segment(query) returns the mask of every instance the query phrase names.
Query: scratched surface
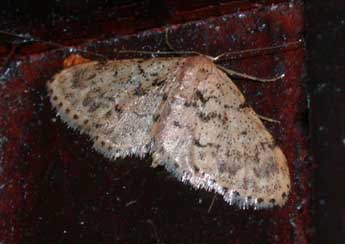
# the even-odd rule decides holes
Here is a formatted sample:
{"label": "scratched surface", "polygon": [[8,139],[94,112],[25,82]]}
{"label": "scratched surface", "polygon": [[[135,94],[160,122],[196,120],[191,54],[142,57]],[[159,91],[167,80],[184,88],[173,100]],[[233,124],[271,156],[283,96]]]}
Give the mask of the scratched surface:
{"label": "scratched surface", "polygon": [[[304,61],[304,49],[297,46],[228,57],[220,64],[238,71],[261,77],[271,77],[283,72],[287,75],[282,82],[262,84],[239,79],[234,80],[249,102],[258,113],[281,121],[281,125],[264,123],[287,156],[292,179],[292,189],[287,203],[284,207],[261,211],[243,210],[229,206],[218,196],[211,205],[214,194],[200,190],[196,191],[171,177],[162,168],[150,169],[151,158],[140,159],[130,158],[113,162],[106,159],[91,149],[92,144],[87,137],[67,128],[56,116],[48,100],[45,88],[46,81],[62,68],[63,59],[71,53],[70,49],[47,43],[29,41],[24,43],[16,38],[9,38],[6,45],[0,47],[3,67],[0,83],[0,215],[0,238],[5,244],[29,243],[210,243],[309,243],[312,228],[310,189],[311,163],[307,160],[308,152],[306,140],[306,97],[303,86],[305,72]],[[303,31],[303,6],[298,2],[291,4],[280,1],[264,4],[233,3],[192,5],[188,8],[182,7],[180,1],[161,1],[169,15],[163,18],[151,17],[147,14],[134,19],[133,14],[145,8],[145,4],[115,7],[111,10],[123,14],[104,17],[106,13],[98,12],[90,16],[96,20],[88,29],[83,28],[85,20],[81,18],[71,23],[64,36],[29,27],[35,37],[65,44],[74,44],[88,51],[85,56],[95,59],[130,57],[117,54],[115,50],[167,50],[162,24],[169,26],[169,40],[177,50],[194,50],[210,55],[215,55],[228,51],[236,51],[282,44],[300,39]],[[55,23],[55,30],[63,29],[64,21]],[[24,31],[25,25],[17,27],[19,31]],[[78,36],[78,27],[82,34]]]}

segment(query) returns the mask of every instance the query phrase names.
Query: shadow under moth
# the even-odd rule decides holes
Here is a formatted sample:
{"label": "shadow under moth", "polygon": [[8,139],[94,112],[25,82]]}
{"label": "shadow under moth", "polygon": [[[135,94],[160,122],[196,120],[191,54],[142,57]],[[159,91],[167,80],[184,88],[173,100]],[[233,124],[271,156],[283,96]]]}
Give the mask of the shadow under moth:
{"label": "shadow under moth", "polygon": [[150,153],[153,158],[152,166],[162,165],[182,182],[189,183],[196,188],[203,188],[220,194],[230,205],[235,204],[242,208],[268,208],[276,205],[281,206],[286,202],[290,187],[290,177],[286,159],[282,151],[276,144],[256,113],[246,102],[244,96],[228,76],[206,56],[198,55],[196,56],[141,59],[128,59],[103,62],[90,61],[72,66],[63,70],[47,83],[50,100],[60,117],[70,126],[90,136],[94,144],[95,149],[109,159],[137,156],[142,157]]}

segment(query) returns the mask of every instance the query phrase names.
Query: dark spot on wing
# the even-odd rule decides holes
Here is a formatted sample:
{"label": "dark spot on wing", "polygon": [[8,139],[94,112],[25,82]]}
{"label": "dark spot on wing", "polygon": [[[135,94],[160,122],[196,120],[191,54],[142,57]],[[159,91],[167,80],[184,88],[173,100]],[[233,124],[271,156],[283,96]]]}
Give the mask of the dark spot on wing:
{"label": "dark spot on wing", "polygon": [[163,102],[164,101],[167,100],[167,96],[168,97],[166,93],[164,93],[162,97]]}
{"label": "dark spot on wing", "polygon": [[271,199],[268,201],[272,204],[275,204],[276,200],[272,198],[273,199]]}
{"label": "dark spot on wing", "polygon": [[122,105],[116,104],[115,103],[114,110],[118,113],[122,113],[123,111],[122,107],[120,106]]}
{"label": "dark spot on wing", "polygon": [[223,125],[225,125],[228,121],[229,120],[227,115],[224,111],[224,114],[222,120]]}
{"label": "dark spot on wing", "polygon": [[198,117],[199,117],[201,121],[206,122],[210,121],[210,120],[219,116],[216,112],[212,112],[207,114],[206,113],[198,112]]}
{"label": "dark spot on wing", "polygon": [[90,80],[96,77],[96,73],[91,73],[93,74],[89,74],[89,75],[86,79],[86,80]]}
{"label": "dark spot on wing", "polygon": [[154,122],[158,121],[158,120],[160,116],[160,114],[154,114],[153,116],[153,120]]}
{"label": "dark spot on wing", "polygon": [[138,66],[139,72],[139,74],[145,74],[145,72],[141,65],[140,66],[140,62]]}
{"label": "dark spot on wing", "polygon": [[203,93],[199,90],[196,90],[195,94],[197,99],[198,99],[204,104],[210,100],[211,99],[217,99],[217,97],[215,96],[211,96],[205,97]]}
{"label": "dark spot on wing", "polygon": [[100,104],[95,102],[92,102],[90,106],[89,105],[89,110],[87,111],[92,112],[93,112],[97,110],[100,106]]}
{"label": "dark spot on wing", "polygon": [[110,118],[112,114],[112,111],[110,110],[105,114],[105,118]]}
{"label": "dark spot on wing", "polygon": [[162,86],[160,85],[164,84],[165,80],[163,79],[164,80],[160,79],[158,79],[158,78],[154,80],[152,84],[154,86]]}
{"label": "dark spot on wing", "polygon": [[242,167],[238,164],[231,164],[227,166],[227,172],[228,172],[230,176],[232,176],[236,175],[236,174]]}
{"label": "dark spot on wing", "polygon": [[261,198],[258,198],[257,201],[259,203],[261,203],[265,201]]}
{"label": "dark spot on wing", "polygon": [[203,145],[204,144],[201,144],[199,140],[194,138],[193,142],[195,146],[204,148],[205,147],[214,147],[219,148],[219,145],[216,145],[212,143],[207,143]]}
{"label": "dark spot on wing", "polygon": [[244,102],[240,104],[238,108],[241,109],[247,108],[251,106],[245,101]]}
{"label": "dark spot on wing", "polygon": [[134,91],[134,95],[138,96],[142,96],[145,95],[146,91],[141,87],[141,85],[137,87],[136,87]]}
{"label": "dark spot on wing", "polygon": [[77,69],[79,70],[75,70],[75,73],[74,71],[73,76],[71,80],[72,86],[74,88],[80,87],[80,83],[84,76],[86,70],[84,69]]}
{"label": "dark spot on wing", "polygon": [[181,128],[182,126],[181,125],[178,121],[174,121],[173,124],[175,127]]}
{"label": "dark spot on wing", "polygon": [[238,171],[242,168],[241,165],[235,162],[230,162],[221,160],[217,162],[217,169],[218,169],[220,173],[228,173],[230,177],[235,176]]}
{"label": "dark spot on wing", "polygon": [[189,107],[191,106],[196,107],[197,105],[197,104],[195,101],[191,102],[189,101],[185,101],[184,106]]}
{"label": "dark spot on wing", "polygon": [[224,173],[226,169],[225,163],[223,162],[219,163],[218,164],[218,169],[220,173]]}
{"label": "dark spot on wing", "polygon": [[263,165],[255,167],[253,170],[254,173],[256,177],[261,178],[269,178],[276,174],[279,170],[279,169],[276,163],[272,160],[269,161],[264,163]]}

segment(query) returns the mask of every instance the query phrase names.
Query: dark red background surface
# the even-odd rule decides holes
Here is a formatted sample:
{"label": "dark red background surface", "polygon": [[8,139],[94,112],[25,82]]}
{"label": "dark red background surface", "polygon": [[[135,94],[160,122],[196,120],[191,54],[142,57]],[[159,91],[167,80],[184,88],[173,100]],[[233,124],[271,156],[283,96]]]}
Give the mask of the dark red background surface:
{"label": "dark red background surface", "polygon": [[[235,70],[262,77],[271,77],[283,72],[287,75],[282,82],[263,84],[236,79],[238,85],[258,113],[280,120],[282,125],[265,123],[287,156],[292,176],[292,189],[287,206],[262,211],[242,210],[228,206],[220,197],[216,199],[212,209],[208,211],[214,194],[201,191],[196,191],[172,178],[162,169],[151,169],[149,157],[144,160],[132,159],[110,162],[92,150],[91,143],[87,138],[70,129],[56,117],[48,101],[44,83],[62,68],[63,59],[72,52],[61,45],[78,45],[78,49],[87,50],[86,56],[97,59],[118,57],[113,49],[166,50],[162,26],[171,27],[170,41],[177,50],[195,50],[212,56],[224,52],[272,46],[298,40],[303,36],[304,26],[303,6],[300,2],[272,1],[264,3],[249,3],[245,1],[201,2],[192,1],[187,5],[180,1],[148,1],[137,3],[108,4],[98,5],[92,0],[88,8],[80,1],[60,6],[49,1],[31,12],[32,6],[24,4],[17,12],[22,13],[20,21],[7,12],[1,29],[13,33],[26,34],[24,39],[8,35],[0,35],[3,41],[0,47],[2,74],[0,81],[0,217],[0,237],[3,243],[219,243],[309,243],[313,237],[315,223],[312,214],[311,190],[314,165],[308,158],[305,82],[305,52],[302,46],[247,54],[242,57],[236,56],[228,57],[222,64]],[[42,41],[33,41],[31,36]]]}
{"label": "dark red background surface", "polygon": [[308,13],[307,26],[308,57],[307,61],[309,81],[309,88],[311,108],[310,115],[310,136],[311,136],[313,156],[318,167],[315,177],[315,182],[313,194],[316,208],[315,222],[316,228],[316,238],[317,243],[345,243],[345,161],[345,78],[345,45],[345,2],[342,0],[334,0],[328,1],[316,0],[306,5],[306,13]]}

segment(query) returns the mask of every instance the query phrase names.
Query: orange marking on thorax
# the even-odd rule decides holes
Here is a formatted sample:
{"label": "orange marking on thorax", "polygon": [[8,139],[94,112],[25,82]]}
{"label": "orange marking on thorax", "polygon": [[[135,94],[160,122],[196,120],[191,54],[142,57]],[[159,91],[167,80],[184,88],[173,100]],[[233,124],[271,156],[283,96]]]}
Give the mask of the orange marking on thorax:
{"label": "orange marking on thorax", "polygon": [[78,54],[71,54],[66,58],[64,59],[63,64],[64,68],[66,68],[74,66],[80,64],[86,63],[92,61],[89,59],[85,58]]}

